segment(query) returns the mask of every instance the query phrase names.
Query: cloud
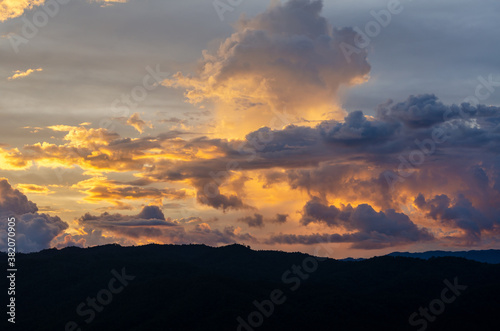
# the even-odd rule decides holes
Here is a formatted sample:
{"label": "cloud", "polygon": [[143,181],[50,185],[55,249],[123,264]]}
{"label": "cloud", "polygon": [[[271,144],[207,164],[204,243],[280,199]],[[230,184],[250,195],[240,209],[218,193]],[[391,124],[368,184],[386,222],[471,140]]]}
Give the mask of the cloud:
{"label": "cloud", "polygon": [[493,210],[493,215],[488,215],[475,207],[472,202],[460,193],[453,201],[446,194],[438,195],[431,199],[427,200],[421,193],[415,199],[415,203],[418,208],[427,212],[427,216],[442,223],[443,225],[461,229],[465,231],[464,238],[468,244],[474,244],[481,240],[481,234],[483,231],[500,233],[500,210]]}
{"label": "cloud", "polygon": [[[250,133],[241,139],[221,139],[204,137],[190,138],[176,131],[140,138],[126,138],[107,130],[61,125],[50,126],[51,130],[65,134],[60,143],[42,143],[27,145],[20,150],[0,145],[0,162],[13,169],[23,169],[32,164],[42,167],[78,167],[95,177],[71,187],[86,193],[88,202],[108,201],[121,208],[133,208],[123,204],[124,200],[142,199],[145,204],[161,205],[163,198],[175,200],[197,196],[193,202],[226,212],[246,210],[254,214],[265,214],[258,209],[263,207],[262,197],[278,188],[296,190],[293,194],[303,200],[292,202],[299,205],[318,197],[329,213],[345,212],[344,207],[366,205],[388,217],[390,209],[397,214],[406,214],[413,222],[431,230],[437,236],[448,236],[453,231],[467,231],[461,223],[450,220],[446,222],[430,222],[425,209],[413,209],[414,198],[421,192],[427,199],[444,194],[454,201],[461,193],[484,218],[469,218],[477,224],[476,238],[487,240],[496,233],[495,226],[489,227],[487,222],[495,222],[500,204],[500,159],[497,152],[500,147],[500,108],[482,105],[444,105],[433,95],[418,95],[399,102],[389,102],[377,108],[377,116],[368,116],[358,110],[349,114],[342,120],[326,120],[313,127],[293,125],[278,129],[264,127]],[[95,173],[102,172],[121,173],[120,177],[133,173],[135,179],[128,182],[113,181]],[[346,225],[333,217],[320,222],[314,221],[319,226],[328,226],[327,221],[342,227]],[[444,139],[439,142],[432,142],[435,132],[441,132]],[[275,193],[277,203],[288,199]],[[419,154],[418,164],[411,165],[410,160],[416,160],[415,153]],[[253,215],[247,223],[258,224]],[[280,209],[276,213],[290,212],[290,209]],[[388,238],[389,242],[396,243],[399,239]],[[271,221],[263,218],[263,225]]]}
{"label": "cloud", "polygon": [[21,16],[25,10],[29,10],[37,6],[44,4],[45,0],[3,0],[0,4],[0,22],[6,21],[6,20]]}
{"label": "cloud", "polygon": [[254,216],[249,216],[237,219],[240,222],[246,223],[249,227],[258,227],[262,228],[264,226],[263,215],[259,214],[254,214]]}
{"label": "cloud", "polygon": [[4,179],[0,179],[0,211],[3,213],[11,213],[15,215],[21,215],[27,213],[36,213],[38,210],[36,204],[28,200],[28,198],[18,190],[12,188],[10,184],[7,179],[3,178]]}
{"label": "cloud", "polygon": [[188,196],[186,190],[179,190],[171,188],[166,188],[162,189],[151,187],[144,187],[137,185],[130,185],[108,180],[104,177],[95,177],[93,178],[79,182],[71,187],[77,189],[88,195],[84,199],[90,202],[99,203],[105,201],[118,205],[122,203],[122,200],[130,200],[147,199],[158,202],[158,204],[163,204],[163,199],[174,200],[179,200],[186,199]]}
{"label": "cloud", "polygon": [[44,70],[41,68],[37,68],[39,69],[29,69],[25,71],[21,71],[21,70],[14,71],[14,74],[6,79],[10,80],[13,80],[23,78],[28,76],[35,72],[40,72]]}
{"label": "cloud", "polygon": [[143,133],[145,128],[152,128],[152,124],[150,123],[148,123],[141,119],[139,113],[135,113],[131,115],[131,116],[127,121],[126,123],[131,126],[135,128],[138,132],[142,134]]}
{"label": "cloud", "polygon": [[79,223],[87,225],[92,224],[100,228],[111,229],[118,227],[124,227],[128,226],[132,227],[141,226],[174,226],[178,224],[170,221],[171,220],[166,220],[164,215],[160,208],[156,206],[145,206],[139,214],[135,215],[123,215],[118,213],[114,214],[110,214],[106,212],[98,216],[91,215],[90,213],[86,213],[85,215],[79,218]]}
{"label": "cloud", "polygon": [[419,229],[410,219],[406,214],[399,213],[392,209],[389,209],[384,212],[376,212],[369,204],[362,204],[356,207],[349,205],[339,208],[333,205],[328,206],[317,197],[307,202],[303,209],[303,215],[300,223],[306,226],[313,223],[325,224],[329,227],[342,229],[351,233],[322,236],[310,235],[297,236],[293,235],[279,235],[271,237],[270,242],[277,243],[291,243],[313,244],[317,240],[321,240],[318,242],[348,242],[353,243],[352,247],[360,249],[375,249],[423,241],[428,241],[434,239],[433,235],[425,228]]}
{"label": "cloud", "polygon": [[276,214],[276,216],[272,221],[272,222],[280,224],[283,224],[287,222],[288,214]]}
{"label": "cloud", "polygon": [[396,103],[391,99],[377,108],[378,118],[392,122],[396,120],[408,127],[416,129],[421,128],[425,128],[451,120],[456,119],[499,117],[497,107],[479,105],[475,107],[467,103],[463,103],[460,105],[453,105],[449,106],[439,102],[437,96],[430,94],[415,96],[411,96],[406,100],[402,102]]}
{"label": "cloud", "polygon": [[78,239],[80,240],[75,240],[71,235],[67,234],[67,235],[62,236],[62,241],[57,241],[59,242],[55,243],[55,247],[59,249],[67,247],[78,247],[82,248],[86,247],[86,240],[83,238]]}
{"label": "cloud", "polygon": [[[0,22],[3,22],[9,19],[15,18],[23,15],[25,11],[44,5],[46,2],[50,3],[50,1],[42,0],[3,0],[0,4]],[[102,3],[102,7],[112,5],[118,3],[126,3],[128,0],[91,0],[91,2]]]}
{"label": "cloud", "polygon": [[48,194],[55,193],[48,188],[49,187],[32,184],[20,184],[16,185],[16,187],[23,192],[27,193],[42,194]]}
{"label": "cloud", "polygon": [[113,5],[126,3],[129,1],[127,0],[91,0],[91,2],[100,3],[101,3],[101,7],[104,7],[113,6]]}
{"label": "cloud", "polygon": [[355,111],[348,114],[344,122],[331,125],[328,123],[324,123],[322,133],[328,142],[340,143],[348,145],[355,144],[362,144],[366,146],[379,141],[385,141],[393,136],[399,127],[399,123],[388,123],[380,121],[369,121],[361,111]]}
{"label": "cloud", "polygon": [[313,0],[292,0],[282,4],[276,1],[264,12],[253,18],[241,18],[236,25],[234,33],[221,44],[216,52],[204,51],[200,71],[190,77],[178,72],[173,79],[164,80],[164,85],[186,89],[186,96],[189,102],[196,104],[208,101],[215,101],[218,105],[218,115],[226,133],[234,126],[236,134],[241,129],[256,129],[261,126],[272,126],[276,121],[276,112],[282,112],[286,109],[295,121],[316,120],[323,118],[341,118],[339,108],[336,104],[337,91],[341,85],[355,85],[365,81],[370,70],[370,66],[366,60],[367,54],[364,50],[354,55],[352,61],[347,62],[340,47],[340,43],[353,39],[357,34],[350,28],[333,28],[321,14],[323,1]]}
{"label": "cloud", "polygon": [[35,203],[29,201],[27,197],[18,190],[14,189],[6,179],[0,179],[0,243],[1,250],[6,250],[7,246],[7,225],[9,217],[15,217],[16,239],[16,249],[21,252],[32,252],[42,250],[50,247],[50,242],[68,228],[68,224],[60,219],[58,216],[52,216],[42,213],[38,213],[38,209]]}
{"label": "cloud", "polygon": [[264,219],[264,216],[260,214],[256,213],[252,216],[248,216],[241,218],[238,219],[239,223],[240,222],[246,223],[249,227],[254,227],[263,228],[265,225],[265,223],[274,223],[283,224],[287,222],[288,215],[284,214],[276,214],[275,218],[271,219]]}
{"label": "cloud", "polygon": [[55,247],[63,247],[75,245],[94,246],[114,242],[130,245],[151,242],[160,243],[177,244],[200,243],[211,245],[225,244],[239,242],[257,242],[256,238],[247,233],[242,233],[240,228],[226,226],[222,230],[214,229],[207,223],[202,221],[198,218],[191,218],[191,220],[197,219],[198,223],[188,227],[189,221],[166,218],[160,208],[156,206],[145,206],[138,215],[130,215],[103,213],[99,215],[94,215],[87,213],[78,219],[79,224],[84,228],[79,229],[83,234],[74,235],[64,234],[52,242]]}

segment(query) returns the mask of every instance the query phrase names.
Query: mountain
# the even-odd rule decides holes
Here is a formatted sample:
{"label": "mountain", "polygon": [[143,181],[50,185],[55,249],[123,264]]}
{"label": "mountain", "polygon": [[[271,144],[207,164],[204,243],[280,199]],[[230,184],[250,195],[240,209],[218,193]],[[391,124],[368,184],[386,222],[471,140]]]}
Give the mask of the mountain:
{"label": "mountain", "polygon": [[417,258],[427,260],[434,257],[458,257],[476,261],[480,262],[496,264],[500,263],[500,250],[476,250],[472,251],[459,251],[455,252],[445,251],[431,251],[420,253],[399,252],[395,252],[387,255],[389,256],[395,256]]}
{"label": "mountain", "polygon": [[[426,260],[405,257],[383,256],[356,262],[346,262],[329,259],[319,259],[303,253],[288,253],[276,251],[254,251],[245,246],[235,245],[215,248],[202,245],[150,245],[135,247],[122,247],[118,245],[83,248],[48,249],[37,253],[16,255],[16,327],[20,330],[132,330],[193,331],[314,330],[399,330],[466,330],[496,330],[498,326],[497,313],[500,307],[500,264],[488,264],[455,257],[442,257]],[[1,288],[8,288],[6,278],[2,276]],[[7,260],[6,253],[1,253],[0,258]]]}

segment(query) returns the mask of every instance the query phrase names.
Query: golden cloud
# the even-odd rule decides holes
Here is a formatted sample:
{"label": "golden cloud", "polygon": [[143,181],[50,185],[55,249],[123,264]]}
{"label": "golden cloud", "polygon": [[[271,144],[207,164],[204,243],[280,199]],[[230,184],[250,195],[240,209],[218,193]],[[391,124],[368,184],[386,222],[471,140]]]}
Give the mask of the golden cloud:
{"label": "golden cloud", "polygon": [[[291,1],[284,4],[276,4],[263,13],[251,19],[240,19],[233,34],[222,43],[216,52],[204,51],[200,70],[194,75],[177,74],[162,83],[166,86],[186,89],[185,96],[190,103],[214,102],[217,111],[220,133],[227,137],[242,137],[249,132],[263,126],[279,128],[291,123],[306,123],[323,119],[342,119],[345,113],[338,104],[337,93],[341,85],[357,85],[367,80],[370,66],[366,61],[366,51],[361,52],[351,61],[346,60],[339,46],[344,41],[355,37],[355,32],[351,29],[333,29],[321,15],[321,7],[316,3],[303,4]],[[284,112],[289,114],[290,122],[280,118]]]}
{"label": "golden cloud", "polygon": [[163,199],[174,200],[182,200],[189,197],[188,191],[183,189],[179,190],[171,188],[165,188],[161,189],[152,187],[144,187],[133,185],[124,184],[114,181],[108,180],[104,177],[96,177],[80,182],[72,186],[73,189],[77,189],[86,194],[85,200],[93,203],[108,202],[121,207],[123,206],[121,200],[146,200],[159,205],[163,204]]}
{"label": "golden cloud", "polygon": [[43,186],[32,184],[17,184],[16,187],[19,190],[24,193],[43,194],[51,194],[55,191],[51,191],[48,186]]}
{"label": "golden cloud", "polygon": [[40,72],[44,70],[42,68],[38,68],[36,69],[29,69],[25,71],[21,71],[21,70],[14,71],[14,74],[6,79],[10,80],[13,80],[23,78],[28,76],[35,72]]}
{"label": "golden cloud", "polygon": [[21,16],[25,10],[33,9],[31,8],[44,4],[45,0],[3,0],[0,4],[0,23],[9,19]]}

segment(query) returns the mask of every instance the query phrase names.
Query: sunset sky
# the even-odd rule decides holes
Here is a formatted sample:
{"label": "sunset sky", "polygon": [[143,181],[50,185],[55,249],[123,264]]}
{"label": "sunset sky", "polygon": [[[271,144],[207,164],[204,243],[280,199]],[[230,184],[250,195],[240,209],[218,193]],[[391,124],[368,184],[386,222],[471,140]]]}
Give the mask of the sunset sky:
{"label": "sunset sky", "polygon": [[238,242],[256,249],[313,252],[320,242],[331,247],[330,257],[369,257],[396,251],[458,250],[500,248],[500,49],[498,43],[500,2],[496,0],[400,0],[288,0],[188,0],[3,0],[0,6],[0,250],[5,250],[7,218],[13,214],[17,219],[17,249],[26,252],[72,245],[83,247],[113,243],[124,245],[201,243],[216,246]]}

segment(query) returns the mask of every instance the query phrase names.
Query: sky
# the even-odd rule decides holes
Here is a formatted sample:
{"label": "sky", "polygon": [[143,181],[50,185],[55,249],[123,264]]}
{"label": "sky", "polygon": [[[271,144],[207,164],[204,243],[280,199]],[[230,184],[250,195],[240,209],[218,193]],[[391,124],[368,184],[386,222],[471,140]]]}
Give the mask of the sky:
{"label": "sky", "polygon": [[16,217],[17,249],[26,252],[70,246],[168,244],[205,244],[215,246],[239,243],[263,250],[299,251],[314,254],[319,244],[329,248],[329,257],[370,257],[395,251],[460,250],[500,248],[500,61],[498,40],[500,2],[493,0],[468,1],[394,0],[291,0],[287,1],[241,0],[119,0],[3,0],[0,4],[0,250],[6,250],[8,217]]}

